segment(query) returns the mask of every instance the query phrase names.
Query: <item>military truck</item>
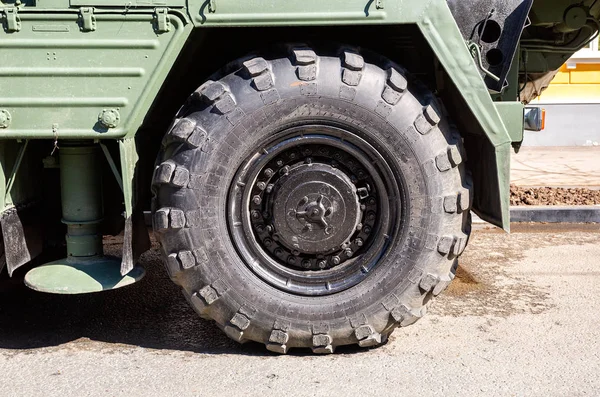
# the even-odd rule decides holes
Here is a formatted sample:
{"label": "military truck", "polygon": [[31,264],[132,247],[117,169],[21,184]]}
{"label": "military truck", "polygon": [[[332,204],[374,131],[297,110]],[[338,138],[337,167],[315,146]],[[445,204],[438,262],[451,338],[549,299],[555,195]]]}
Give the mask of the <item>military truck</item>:
{"label": "military truck", "polygon": [[[407,326],[424,316],[428,303],[450,283],[471,231],[471,211],[492,224],[509,231],[509,167],[511,150],[520,148],[524,127],[539,130],[544,117],[540,109],[523,107],[546,87],[558,69],[572,54],[598,37],[600,8],[596,0],[298,0],[4,0],[0,2],[0,146],[3,264],[10,276],[18,269],[28,287],[47,293],[72,294],[105,291],[132,284],[145,274],[137,259],[150,245],[145,213],[149,213],[168,273],[201,317],[215,321],[234,341],[258,341],[274,352],[285,353],[292,348],[309,348],[316,353],[332,353],[337,346],[352,344],[368,347],[382,345],[394,328]],[[104,257],[102,237],[123,233],[122,258]]]}

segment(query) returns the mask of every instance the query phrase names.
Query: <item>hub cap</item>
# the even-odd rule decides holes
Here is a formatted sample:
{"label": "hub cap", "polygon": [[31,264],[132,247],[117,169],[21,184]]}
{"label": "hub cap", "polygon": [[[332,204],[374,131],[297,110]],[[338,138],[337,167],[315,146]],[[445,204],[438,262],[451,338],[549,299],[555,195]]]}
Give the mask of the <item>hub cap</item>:
{"label": "hub cap", "polygon": [[389,243],[399,227],[400,203],[399,185],[381,154],[365,141],[349,132],[326,126],[308,126],[285,131],[282,138],[269,142],[258,152],[248,158],[239,169],[230,190],[228,206],[228,220],[234,243],[247,265],[264,280],[280,289],[303,295],[324,295],[338,292],[358,283],[371,272],[389,248]]}

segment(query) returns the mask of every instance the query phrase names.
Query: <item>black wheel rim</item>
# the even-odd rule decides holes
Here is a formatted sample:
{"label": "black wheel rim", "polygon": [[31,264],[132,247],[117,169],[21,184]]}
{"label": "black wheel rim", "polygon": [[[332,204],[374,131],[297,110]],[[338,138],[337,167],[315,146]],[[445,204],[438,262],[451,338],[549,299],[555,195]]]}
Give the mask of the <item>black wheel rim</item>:
{"label": "black wheel rim", "polygon": [[281,290],[296,294],[314,296],[327,295],[345,290],[361,282],[375,269],[389,250],[399,232],[404,203],[401,193],[402,184],[394,175],[383,154],[362,138],[347,130],[325,125],[312,125],[291,128],[278,134],[242,163],[233,180],[228,199],[227,216],[233,241],[245,264],[262,279]]}

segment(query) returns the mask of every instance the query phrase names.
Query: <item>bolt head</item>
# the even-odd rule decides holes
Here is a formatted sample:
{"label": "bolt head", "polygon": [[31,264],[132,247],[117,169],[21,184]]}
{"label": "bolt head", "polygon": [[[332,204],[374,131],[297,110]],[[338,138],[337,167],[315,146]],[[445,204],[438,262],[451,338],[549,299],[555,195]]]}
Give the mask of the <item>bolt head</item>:
{"label": "bolt head", "polygon": [[359,247],[362,247],[364,243],[362,239],[358,238],[353,242]]}
{"label": "bolt head", "polygon": [[371,232],[371,228],[367,226],[368,227],[364,227],[363,231],[365,234],[369,234]]}
{"label": "bolt head", "polygon": [[349,249],[347,249],[344,251],[346,256],[349,257],[351,257],[353,254],[352,250],[348,248]]}
{"label": "bolt head", "polygon": [[335,265],[339,265],[341,261],[339,257],[340,256],[334,256],[333,258],[332,256],[331,262]]}
{"label": "bolt head", "polygon": [[296,263],[296,258],[292,256],[288,258],[288,263],[293,265],[294,264]]}
{"label": "bolt head", "polygon": [[97,118],[100,124],[107,128],[116,128],[120,121],[120,113],[115,109],[104,109]]}
{"label": "bolt head", "polygon": [[274,175],[274,171],[272,169],[268,168],[264,170],[264,175],[270,178],[271,177]]}
{"label": "bolt head", "polygon": [[259,182],[258,181],[257,186],[260,190],[265,190],[266,186],[267,186],[265,182]]}
{"label": "bolt head", "polygon": [[260,216],[260,212],[258,211],[252,211],[251,215],[253,219],[258,219],[262,216]]}
{"label": "bolt head", "polygon": [[267,185],[266,189],[266,193],[271,193],[274,187],[274,185],[272,184],[268,184],[270,185]]}
{"label": "bolt head", "polygon": [[254,204],[259,205],[261,204],[262,200],[262,199],[259,195],[255,195],[257,196],[254,196],[252,201],[253,201]]}
{"label": "bolt head", "polygon": [[327,265],[326,261],[324,260],[320,260],[318,263],[318,267],[322,269],[325,269]]}
{"label": "bolt head", "polygon": [[6,109],[1,109],[0,112],[0,128],[7,128],[10,126],[11,120],[11,116],[9,112],[10,111],[4,110]]}

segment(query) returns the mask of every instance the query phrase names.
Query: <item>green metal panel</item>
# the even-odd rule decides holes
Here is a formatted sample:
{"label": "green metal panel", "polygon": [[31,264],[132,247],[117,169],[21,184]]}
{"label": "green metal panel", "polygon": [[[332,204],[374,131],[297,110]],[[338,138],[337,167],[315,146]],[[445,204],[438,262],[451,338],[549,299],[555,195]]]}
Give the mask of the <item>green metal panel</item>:
{"label": "green metal panel", "polygon": [[[58,13],[31,8],[19,10],[20,30],[10,33],[0,32],[0,108],[10,113],[11,121],[8,128],[0,128],[0,137],[5,138],[119,138],[135,134],[192,28],[184,14],[171,12],[168,17],[169,31],[157,32],[155,10],[94,10],[95,30],[81,32],[82,25],[78,10],[62,10]],[[104,109],[118,116],[114,128],[109,128],[98,121]]]}

